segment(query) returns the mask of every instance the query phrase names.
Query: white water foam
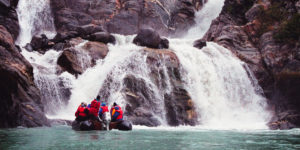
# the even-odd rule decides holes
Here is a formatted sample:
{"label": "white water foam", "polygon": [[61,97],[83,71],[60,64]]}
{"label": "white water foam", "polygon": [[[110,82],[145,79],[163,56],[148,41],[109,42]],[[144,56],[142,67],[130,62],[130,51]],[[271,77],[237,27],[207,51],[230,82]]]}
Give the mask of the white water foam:
{"label": "white water foam", "polygon": [[[110,105],[114,102],[117,102],[123,109],[127,103],[124,96],[124,91],[122,91],[124,85],[122,84],[125,77],[129,75],[133,75],[136,77],[145,81],[150,91],[154,91],[154,95],[151,95],[151,100],[154,104],[153,108],[154,116],[159,120],[161,124],[166,125],[166,113],[164,109],[164,104],[163,97],[164,93],[169,91],[169,88],[165,89],[160,89],[160,87],[154,83],[149,79],[150,69],[146,61],[147,55],[144,54],[143,48],[135,45],[132,41],[135,35],[131,36],[124,36],[115,34],[117,41],[116,45],[109,44],[109,52],[104,60],[98,60],[97,65],[87,70],[75,80],[73,80],[73,88],[71,97],[69,103],[68,107],[60,112],[58,116],[49,116],[47,117],[55,118],[74,119],[74,113],[81,102],[89,103],[99,92],[102,87],[110,89],[104,89],[105,92],[110,93],[110,95],[107,100],[109,102],[108,105]],[[105,80],[109,78],[110,80],[110,87],[105,87]],[[166,68],[162,68],[165,74],[167,74]]]}
{"label": "white water foam", "polygon": [[18,4],[17,9],[18,18],[20,26],[20,33],[16,43],[22,47],[24,46],[31,41],[32,37],[32,36],[37,35],[44,34],[49,38],[50,38],[54,37],[56,33],[53,21],[53,17],[51,15],[50,0],[19,0]]}
{"label": "white water foam", "polygon": [[180,60],[181,64],[183,68],[181,72],[185,82],[185,86],[192,98],[196,106],[199,117],[198,119],[202,126],[210,128],[221,129],[233,128],[236,129],[243,129],[247,128],[252,129],[260,129],[267,128],[266,124],[270,117],[270,113],[266,111],[267,104],[265,98],[257,93],[256,87],[252,83],[244,67],[245,64],[232,54],[229,50],[214,43],[208,43],[208,46],[200,50],[191,46],[191,41],[179,40],[173,39],[171,42],[171,49],[173,49]]}
{"label": "white water foam", "polygon": [[225,0],[208,0],[208,1],[201,10],[196,13],[196,17],[195,22],[196,20],[196,25],[195,25],[190,29],[188,31],[183,38],[186,39],[193,39],[202,38],[209,28],[213,19],[214,19],[218,16],[222,9]]}

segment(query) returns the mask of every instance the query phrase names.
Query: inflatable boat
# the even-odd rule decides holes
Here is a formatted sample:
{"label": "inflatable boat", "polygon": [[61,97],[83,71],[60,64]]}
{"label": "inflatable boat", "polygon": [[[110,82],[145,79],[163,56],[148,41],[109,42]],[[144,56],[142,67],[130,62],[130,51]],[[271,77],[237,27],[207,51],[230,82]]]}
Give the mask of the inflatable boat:
{"label": "inflatable boat", "polygon": [[99,120],[95,120],[77,121],[75,119],[72,123],[72,129],[78,131],[82,131],[99,130],[106,130],[119,129],[117,130],[127,131],[132,130],[132,125],[129,121],[125,120],[117,122],[103,121]]}

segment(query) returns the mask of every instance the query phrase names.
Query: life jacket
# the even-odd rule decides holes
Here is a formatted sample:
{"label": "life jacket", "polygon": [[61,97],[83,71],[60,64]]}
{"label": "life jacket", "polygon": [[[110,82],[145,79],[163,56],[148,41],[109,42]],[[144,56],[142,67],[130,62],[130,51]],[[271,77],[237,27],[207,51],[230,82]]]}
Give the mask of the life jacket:
{"label": "life jacket", "polygon": [[76,117],[80,117],[78,116],[82,117],[86,117],[87,115],[85,112],[86,107],[79,106],[75,114]]}
{"label": "life jacket", "polygon": [[105,113],[105,112],[109,112],[108,107],[109,106],[101,106],[99,111],[99,115],[101,115]]}
{"label": "life jacket", "polygon": [[89,110],[89,114],[94,116],[97,117],[98,117],[98,113],[100,106],[100,102],[98,102],[95,98],[91,103],[91,108]]}
{"label": "life jacket", "polygon": [[95,109],[99,110],[100,106],[100,102],[98,102],[95,98],[91,103],[91,108],[95,108]]}
{"label": "life jacket", "polygon": [[112,107],[111,110],[111,119],[114,123],[114,121],[119,121],[123,120],[123,112],[120,106],[117,105],[117,106]]}

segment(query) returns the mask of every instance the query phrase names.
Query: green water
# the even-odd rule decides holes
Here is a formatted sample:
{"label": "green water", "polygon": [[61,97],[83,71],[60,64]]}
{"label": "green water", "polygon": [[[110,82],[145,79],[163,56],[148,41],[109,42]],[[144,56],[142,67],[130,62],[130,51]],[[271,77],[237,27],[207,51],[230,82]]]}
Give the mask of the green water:
{"label": "green water", "polygon": [[35,150],[48,149],[81,149],[79,150],[96,149],[129,150],[142,150],[147,149],[162,150],[166,149],[174,150],[181,149],[185,150],[196,149],[217,149],[221,150],[232,149],[280,149],[284,150],[291,149],[300,149],[300,130],[298,129],[283,131],[268,131],[264,130],[246,131],[237,131],[207,130],[187,127],[177,128],[156,128],[152,129],[144,128],[136,128],[132,131],[128,132],[114,130],[112,131],[74,131],[68,126],[58,126],[49,128],[49,127],[25,129],[5,129],[0,130],[0,150],[13,149]]}

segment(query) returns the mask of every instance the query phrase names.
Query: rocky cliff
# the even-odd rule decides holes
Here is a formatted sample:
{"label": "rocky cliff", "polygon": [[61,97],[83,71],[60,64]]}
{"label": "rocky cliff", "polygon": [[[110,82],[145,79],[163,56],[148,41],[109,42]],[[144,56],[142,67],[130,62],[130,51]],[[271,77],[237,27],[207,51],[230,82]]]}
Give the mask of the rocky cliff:
{"label": "rocky cliff", "polygon": [[176,31],[182,31],[194,24],[195,11],[201,9],[203,0],[107,0],[99,1],[95,0],[91,1],[81,0],[65,0],[63,1],[51,0],[51,8],[54,13],[55,25],[58,31],[77,31],[78,26],[88,25],[86,24],[100,25],[106,30],[111,33],[116,33],[125,35],[132,34],[136,34],[140,28],[150,27],[157,30],[163,35],[173,34]]}
{"label": "rocky cliff", "polygon": [[216,42],[231,50],[242,60],[246,62],[255,74],[267,97],[272,110],[275,112],[275,116],[270,123],[271,128],[280,129],[292,128],[296,126],[300,127],[300,111],[299,106],[300,95],[299,91],[300,85],[300,61],[299,57],[300,51],[300,25],[300,1],[294,0],[287,0],[283,1],[277,0],[226,0],[221,13],[218,18],[213,21],[209,30],[206,34],[203,39]]}
{"label": "rocky cliff", "polygon": [[48,121],[44,114],[44,107],[41,102],[39,89],[35,86],[33,76],[33,69],[30,63],[20,54],[19,50],[14,43],[19,33],[19,28],[17,16],[15,9],[17,5],[18,1],[16,0],[1,0],[0,3],[0,71],[0,80],[1,78],[0,87],[0,128],[7,127],[15,127],[19,126],[32,127],[47,125],[49,125]]}

